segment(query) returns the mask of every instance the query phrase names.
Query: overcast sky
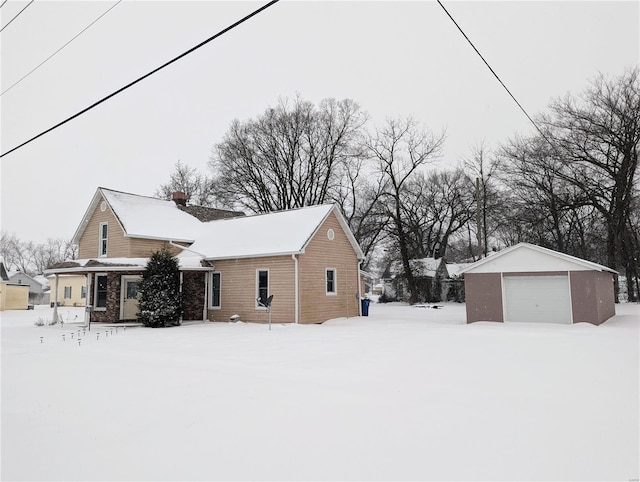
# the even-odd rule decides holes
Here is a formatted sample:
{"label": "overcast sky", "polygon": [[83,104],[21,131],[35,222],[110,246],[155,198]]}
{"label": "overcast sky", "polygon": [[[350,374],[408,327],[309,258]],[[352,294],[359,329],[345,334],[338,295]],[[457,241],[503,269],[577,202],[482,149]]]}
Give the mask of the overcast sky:
{"label": "overcast sky", "polygon": [[[167,180],[177,160],[206,172],[212,146],[221,140],[233,119],[252,119],[283,97],[300,96],[315,103],[325,98],[352,98],[379,124],[386,117],[413,117],[435,132],[447,131],[443,164],[455,165],[482,141],[491,148],[517,133],[531,133],[531,125],[435,1],[407,2],[320,2],[282,1],[237,28],[71,122],[1,159],[1,229],[25,240],[42,241],[50,237],[71,238],[98,186],[151,196]],[[266,2],[162,2],[125,0],[31,75],[1,96],[1,149],[3,153],[84,108],[223,29]],[[442,1],[445,6],[530,115],[541,113],[552,98],[583,91],[598,73],[615,76],[640,62],[640,2],[563,2],[472,2]],[[1,91],[9,87],[117,2],[53,2],[36,0],[1,33]],[[10,0],[0,9],[1,25],[5,26],[28,2]]]}

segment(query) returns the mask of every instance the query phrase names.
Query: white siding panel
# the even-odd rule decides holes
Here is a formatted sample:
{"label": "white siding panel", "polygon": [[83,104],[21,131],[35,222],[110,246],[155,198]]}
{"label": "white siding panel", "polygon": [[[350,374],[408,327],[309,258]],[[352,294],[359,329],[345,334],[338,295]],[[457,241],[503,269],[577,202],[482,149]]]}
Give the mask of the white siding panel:
{"label": "white siding panel", "polygon": [[503,281],[505,312],[505,321],[520,322],[572,323],[569,281],[568,276],[504,276]]}

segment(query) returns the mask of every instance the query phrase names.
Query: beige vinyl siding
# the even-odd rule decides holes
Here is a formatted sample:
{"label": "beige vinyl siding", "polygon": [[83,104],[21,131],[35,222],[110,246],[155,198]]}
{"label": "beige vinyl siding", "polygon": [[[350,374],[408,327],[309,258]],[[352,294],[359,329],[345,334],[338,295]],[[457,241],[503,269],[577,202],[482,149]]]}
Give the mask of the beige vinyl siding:
{"label": "beige vinyl siding", "polygon": [[140,257],[144,258],[149,257],[156,252],[163,249],[167,249],[172,255],[176,255],[180,253],[180,249],[170,245],[167,241],[159,240],[153,240],[137,238],[129,238],[130,253],[129,257]]}
{"label": "beige vinyl siding", "polygon": [[101,198],[92,214],[79,242],[78,259],[99,258],[99,235],[100,223],[108,222],[108,245],[106,258],[134,257],[148,257],[155,252],[165,248],[169,250],[173,255],[177,255],[181,250],[170,245],[167,241],[125,237],[125,233],[120,226],[116,217],[109,207],[104,212],[99,208],[104,198]]}
{"label": "beige vinyl siding", "polygon": [[[333,318],[359,315],[358,283],[359,279],[358,258],[353,248],[334,213],[331,213],[308,244],[304,254],[300,255],[299,270],[300,292],[300,323],[319,323]],[[336,295],[326,295],[326,269],[336,269]],[[334,230],[334,239],[330,240],[326,234],[329,229]]]}
{"label": "beige vinyl siding", "polygon": [[99,257],[99,232],[100,224],[104,222],[108,222],[108,238],[107,257],[129,257],[130,248],[128,239],[124,237],[124,233],[119,224],[116,217],[108,206],[104,212],[100,209],[103,199],[101,198],[98,202],[79,241],[78,258],[82,259]]}
{"label": "beige vinyl siding", "polygon": [[256,309],[256,270],[269,270],[269,294],[274,296],[272,304],[272,323],[286,323],[295,321],[295,309],[294,260],[289,256],[250,258],[245,259],[213,261],[215,271],[221,273],[221,309],[208,309],[208,318],[212,321],[229,321],[231,315],[238,314],[242,321],[257,322],[268,322],[268,312],[263,309]]}
{"label": "beige vinyl siding", "polygon": [[[82,298],[82,294],[83,288],[86,288],[87,280],[86,276],[82,275],[58,275],[58,287],[57,300],[60,306],[86,306],[86,297]],[[56,296],[56,287],[55,276],[50,276],[48,279],[51,287],[50,296],[50,301],[54,303]],[[71,287],[71,298],[65,298],[65,288]]]}

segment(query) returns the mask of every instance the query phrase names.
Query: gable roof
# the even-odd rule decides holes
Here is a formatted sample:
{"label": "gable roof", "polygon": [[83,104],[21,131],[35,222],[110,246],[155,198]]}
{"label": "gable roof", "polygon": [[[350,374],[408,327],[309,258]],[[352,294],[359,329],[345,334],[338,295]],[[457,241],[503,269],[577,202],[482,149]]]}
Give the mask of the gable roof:
{"label": "gable roof", "polygon": [[290,210],[209,222],[203,224],[194,244],[189,247],[188,251],[199,253],[212,260],[248,257],[274,256],[303,253],[306,246],[316,232],[331,213],[335,214],[359,259],[364,259],[364,255],[338,208],[334,204],[313,206]]}
{"label": "gable roof", "polygon": [[195,240],[195,236],[202,222],[187,210],[179,209],[175,202],[150,197],[127,193],[99,187],[96,192],[73,238],[74,243],[78,244],[92,214],[98,207],[100,202],[103,198],[116,218],[126,237],[169,240],[191,243]]}
{"label": "gable roof", "polygon": [[617,274],[617,272],[608,267],[563,253],[539,246],[527,243],[519,243],[473,263],[460,271],[459,274],[476,272],[480,273],[497,272],[531,272],[554,271],[581,271],[592,270],[609,272]]}

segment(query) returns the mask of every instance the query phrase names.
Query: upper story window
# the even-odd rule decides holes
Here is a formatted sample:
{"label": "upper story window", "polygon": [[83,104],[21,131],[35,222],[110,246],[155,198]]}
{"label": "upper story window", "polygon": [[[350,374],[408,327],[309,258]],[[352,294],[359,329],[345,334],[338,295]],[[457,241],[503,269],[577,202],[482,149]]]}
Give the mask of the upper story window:
{"label": "upper story window", "polygon": [[337,277],[335,268],[326,268],[326,295],[333,295],[337,294]]}
{"label": "upper story window", "polygon": [[108,222],[103,222],[105,223],[100,223],[99,228],[99,257],[106,257],[108,248]]}

